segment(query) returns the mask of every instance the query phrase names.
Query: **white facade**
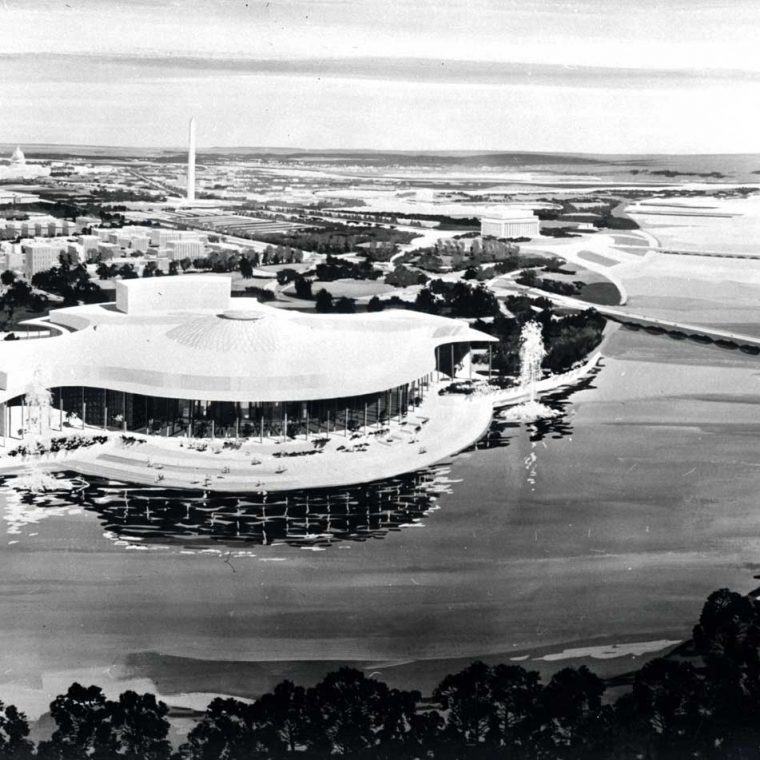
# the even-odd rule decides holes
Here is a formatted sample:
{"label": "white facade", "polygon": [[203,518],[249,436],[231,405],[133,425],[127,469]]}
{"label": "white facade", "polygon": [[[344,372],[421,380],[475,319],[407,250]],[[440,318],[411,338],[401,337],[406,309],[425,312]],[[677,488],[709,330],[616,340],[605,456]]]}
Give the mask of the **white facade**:
{"label": "white facade", "polygon": [[204,243],[198,240],[176,240],[174,241],[169,241],[166,246],[166,250],[169,260],[176,261],[186,258],[193,259],[205,256],[205,247]]}
{"label": "white facade", "polygon": [[140,280],[116,280],[116,308],[126,314],[141,314],[165,311],[193,311],[209,309],[224,311],[230,308],[231,279],[223,275],[195,275],[174,279],[165,286]]}
{"label": "white facade", "polygon": [[489,236],[501,238],[535,237],[539,235],[539,221],[532,210],[513,208],[507,208],[481,218],[481,235],[485,237]]}
{"label": "white facade", "polygon": [[34,274],[38,272],[50,269],[58,264],[58,258],[61,251],[60,246],[49,243],[43,243],[33,242],[22,246],[23,259],[23,269],[25,278],[30,281]]}
{"label": "white facade", "polygon": [[80,240],[84,257],[86,261],[89,254],[93,253],[97,253],[100,241],[97,235],[82,235]]}

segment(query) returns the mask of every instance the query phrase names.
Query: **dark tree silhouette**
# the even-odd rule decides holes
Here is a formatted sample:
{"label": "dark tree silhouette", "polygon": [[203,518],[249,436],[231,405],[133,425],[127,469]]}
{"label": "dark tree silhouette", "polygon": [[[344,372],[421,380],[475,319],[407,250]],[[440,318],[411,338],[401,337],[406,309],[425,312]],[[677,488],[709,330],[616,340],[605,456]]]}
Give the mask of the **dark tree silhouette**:
{"label": "dark tree silhouette", "polygon": [[344,667],[326,677],[307,693],[309,716],[309,730],[308,745],[318,751],[348,755],[376,746],[384,739],[397,738],[404,732],[415,712],[415,705],[419,695],[391,690],[383,683],[367,678],[360,671]]}
{"label": "dark tree silhouette", "polygon": [[492,692],[492,671],[484,662],[477,661],[458,673],[445,677],[433,693],[433,697],[444,709],[448,710],[447,730],[465,744],[478,744],[484,741],[489,727],[495,717],[494,702]]}
{"label": "dark tree silhouette", "polygon": [[550,681],[541,692],[539,706],[542,725],[538,739],[541,744],[555,752],[588,751],[588,739],[595,735],[590,727],[602,717],[601,698],[605,690],[604,682],[584,665],[577,669],[566,668],[555,673]]}
{"label": "dark tree silhouette", "polygon": [[535,716],[539,697],[541,692],[540,675],[534,671],[527,671],[519,666],[500,665],[494,667],[491,672],[490,687],[493,703],[493,713],[489,724],[487,738],[490,743],[502,746],[508,746],[524,743],[533,727],[530,722]]}
{"label": "dark tree silhouette", "polygon": [[263,749],[256,736],[253,726],[253,705],[231,698],[215,698],[208,706],[203,717],[189,733],[187,743],[180,747],[179,757],[188,760],[248,760],[256,753]]}
{"label": "dark tree silhouette", "polygon": [[294,281],[295,294],[297,298],[308,300],[312,298],[312,283],[301,275],[298,275]]}
{"label": "dark tree silhouette", "polygon": [[315,305],[315,310],[319,313],[327,313],[333,311],[333,299],[331,294],[326,289],[322,289],[316,294]]}
{"label": "dark tree silhouette", "polygon": [[244,279],[251,279],[253,276],[253,266],[249,258],[245,256],[241,256],[239,263],[239,270],[241,274]]}
{"label": "dark tree silhouette", "polygon": [[114,738],[119,748],[119,756],[129,760],[165,760],[170,756],[171,747],[167,738],[170,727],[167,717],[168,707],[163,702],[157,701],[154,694],[138,694],[133,691],[126,691],[120,695],[117,702],[109,702],[108,706]]}
{"label": "dark tree silhouette", "polygon": [[252,719],[268,749],[274,752],[280,751],[295,752],[299,746],[305,744],[308,734],[306,721],[308,714],[305,689],[287,680],[277,685],[272,692],[262,696],[252,707]]}
{"label": "dark tree silhouette", "polygon": [[60,695],[50,704],[50,713],[57,726],[49,742],[40,742],[38,756],[47,760],[80,760],[84,757],[110,757],[117,751],[112,730],[110,710],[101,688],[93,685],[86,687],[74,682],[64,695]]}
{"label": "dark tree silhouette", "polygon": [[25,760],[33,756],[34,746],[32,742],[28,740],[29,726],[25,715],[19,712],[14,705],[6,706],[0,701],[0,758],[11,760]]}
{"label": "dark tree silhouette", "polygon": [[342,296],[335,301],[333,307],[333,311],[337,313],[355,313],[355,300],[344,296]]}
{"label": "dark tree silhouette", "polygon": [[696,749],[695,740],[699,733],[706,705],[704,684],[691,663],[658,658],[648,663],[636,674],[630,699],[634,714],[644,731],[650,738],[648,750],[659,755],[666,754],[689,756]]}

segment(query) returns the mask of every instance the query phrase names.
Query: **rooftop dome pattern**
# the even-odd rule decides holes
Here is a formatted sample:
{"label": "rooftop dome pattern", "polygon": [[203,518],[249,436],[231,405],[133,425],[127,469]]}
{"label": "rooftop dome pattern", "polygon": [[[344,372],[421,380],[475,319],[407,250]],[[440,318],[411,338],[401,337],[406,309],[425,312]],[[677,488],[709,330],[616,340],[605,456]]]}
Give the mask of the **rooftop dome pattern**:
{"label": "rooftop dome pattern", "polygon": [[298,339],[303,339],[303,331],[309,332],[307,328],[299,328],[291,324],[289,320],[266,316],[260,312],[236,310],[198,318],[170,329],[166,335],[168,339],[186,347],[205,352],[226,353],[234,352],[242,355],[266,353],[273,353],[286,344]]}

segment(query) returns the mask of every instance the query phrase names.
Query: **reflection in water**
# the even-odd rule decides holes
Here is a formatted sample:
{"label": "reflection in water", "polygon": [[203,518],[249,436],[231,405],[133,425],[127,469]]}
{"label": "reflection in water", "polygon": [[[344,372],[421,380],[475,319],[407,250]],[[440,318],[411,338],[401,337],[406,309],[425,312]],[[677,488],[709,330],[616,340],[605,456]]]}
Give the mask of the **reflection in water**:
{"label": "reflection in water", "polygon": [[[448,467],[438,466],[396,478],[351,487],[237,495],[122,485],[96,478],[84,478],[67,474],[61,476],[62,489],[39,494],[16,490],[15,507],[6,511],[6,521],[19,533],[19,517],[25,524],[38,521],[47,514],[60,515],[62,509],[80,508],[97,514],[110,537],[131,543],[185,546],[192,548],[243,548],[247,545],[285,544],[314,549],[325,548],[338,541],[362,541],[372,538],[381,538],[389,532],[420,523],[421,518],[434,507],[438,496],[449,490]],[[5,483],[7,492],[16,484],[10,477]],[[37,518],[31,521],[25,510],[32,512]]]}
{"label": "reflection in water", "polygon": [[[6,503],[3,515],[9,534],[29,534],[28,527],[47,517],[77,514],[83,510],[96,513],[110,538],[131,548],[170,546],[201,550],[245,550],[246,546],[283,544],[320,551],[338,542],[376,539],[407,526],[421,525],[421,519],[434,508],[439,494],[450,492],[449,468],[439,465],[402,476],[361,485],[339,488],[236,495],[130,485],[63,472],[54,477],[61,487],[41,493],[31,493],[23,477],[0,479],[0,488]],[[511,422],[495,418],[486,434],[469,451],[507,446],[524,423],[533,447],[547,437],[560,438],[572,435],[570,397],[578,390],[591,389],[598,368],[579,383],[542,397],[542,402],[557,412],[557,416],[526,422]],[[524,461],[530,487],[535,486],[537,457],[534,450]]]}
{"label": "reflection in water", "polygon": [[595,389],[594,380],[603,367],[598,364],[582,379],[573,385],[541,396],[541,403],[555,412],[556,416],[535,419],[530,421],[511,421],[495,418],[487,432],[470,450],[490,449],[508,446],[517,430],[524,424],[527,428],[531,443],[541,442],[548,437],[556,439],[571,436],[573,431],[571,420],[573,412],[569,408],[572,395],[579,391]]}

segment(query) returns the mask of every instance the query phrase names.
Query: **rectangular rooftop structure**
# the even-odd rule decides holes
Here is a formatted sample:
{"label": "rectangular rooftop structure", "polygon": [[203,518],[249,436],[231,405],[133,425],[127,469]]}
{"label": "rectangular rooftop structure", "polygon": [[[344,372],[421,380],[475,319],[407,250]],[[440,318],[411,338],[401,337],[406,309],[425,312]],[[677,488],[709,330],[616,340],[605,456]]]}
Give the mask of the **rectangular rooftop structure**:
{"label": "rectangular rooftop structure", "polygon": [[512,207],[506,206],[491,212],[481,218],[481,235],[485,237],[490,236],[502,239],[521,237],[535,237],[539,235],[539,221],[532,210],[519,207]]}
{"label": "rectangular rooftop structure", "polygon": [[181,312],[205,310],[216,310],[220,312],[230,309],[231,278],[226,275],[185,275],[181,277],[160,277],[120,280],[116,281],[116,308],[126,314],[145,314],[159,312]]}

